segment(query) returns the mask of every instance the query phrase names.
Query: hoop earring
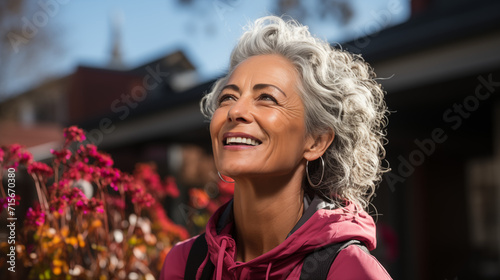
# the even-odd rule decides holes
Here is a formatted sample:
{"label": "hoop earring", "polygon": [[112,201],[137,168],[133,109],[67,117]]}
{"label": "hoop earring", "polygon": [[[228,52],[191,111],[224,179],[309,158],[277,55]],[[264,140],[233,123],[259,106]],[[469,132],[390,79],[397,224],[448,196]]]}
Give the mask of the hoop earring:
{"label": "hoop earring", "polygon": [[322,182],[325,170],[325,164],[323,159],[321,155],[320,157],[321,161],[322,169],[321,177],[318,183],[317,184],[313,184],[309,174],[308,167],[309,161],[306,162],[306,176],[309,183],[311,187],[318,187],[321,183]]}
{"label": "hoop earring", "polygon": [[233,181],[226,181],[222,176],[219,171],[217,172],[219,177],[223,182],[228,183],[235,183],[234,179]]}

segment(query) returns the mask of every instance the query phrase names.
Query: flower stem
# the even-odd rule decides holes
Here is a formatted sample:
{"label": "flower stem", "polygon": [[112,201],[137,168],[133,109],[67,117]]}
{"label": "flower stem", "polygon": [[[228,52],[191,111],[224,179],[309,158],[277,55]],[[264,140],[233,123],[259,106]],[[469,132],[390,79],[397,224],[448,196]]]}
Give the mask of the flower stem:
{"label": "flower stem", "polygon": [[100,195],[103,205],[104,212],[103,210],[104,221],[105,227],[107,246],[109,249],[110,242],[110,238],[108,220],[108,214],[106,202],[106,196],[104,192],[106,187],[104,186],[98,181],[97,183],[99,191],[100,191]]}
{"label": "flower stem", "polygon": [[41,207],[43,212],[46,213],[47,213],[46,205],[43,200],[42,194],[40,189],[40,185],[37,176],[34,174],[32,174],[32,177],[35,183],[35,185],[40,206]]}

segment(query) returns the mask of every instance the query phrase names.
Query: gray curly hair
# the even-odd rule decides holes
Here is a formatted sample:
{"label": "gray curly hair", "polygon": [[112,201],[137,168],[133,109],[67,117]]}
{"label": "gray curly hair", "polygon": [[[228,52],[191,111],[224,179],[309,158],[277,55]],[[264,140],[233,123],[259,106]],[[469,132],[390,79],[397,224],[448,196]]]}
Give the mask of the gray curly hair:
{"label": "gray curly hair", "polygon": [[[335,134],[334,140],[323,156],[325,163],[324,178],[319,186],[312,188],[304,179],[304,187],[343,205],[348,202],[352,202],[363,208],[367,208],[375,192],[376,186],[387,169],[381,165],[385,155],[385,129],[387,122],[387,109],[384,99],[385,93],[375,79],[375,73],[362,57],[337,48],[333,48],[326,42],[311,35],[307,27],[291,19],[287,20],[274,16],[268,16],[259,19],[245,32],[232,52],[228,74],[216,81],[211,90],[201,101],[201,111],[210,120],[217,107],[217,100],[222,88],[227,82],[234,69],[247,58],[258,55],[277,54],[287,58],[295,67],[301,78],[298,87],[305,109],[305,121],[308,134],[317,135],[333,130]],[[317,165],[309,169],[312,180],[318,183],[323,170]]]}

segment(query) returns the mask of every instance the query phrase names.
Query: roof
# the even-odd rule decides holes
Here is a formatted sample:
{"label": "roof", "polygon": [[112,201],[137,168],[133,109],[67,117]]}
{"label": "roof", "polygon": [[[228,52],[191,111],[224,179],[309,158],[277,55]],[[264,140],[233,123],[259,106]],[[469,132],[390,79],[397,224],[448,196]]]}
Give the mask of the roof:
{"label": "roof", "polygon": [[467,38],[479,36],[485,33],[493,32],[499,29],[500,25],[500,1],[490,0],[478,0],[474,1],[459,2],[455,4],[428,10],[413,17],[401,24],[386,29],[378,33],[365,36],[369,41],[361,43],[360,38],[343,44],[344,48],[352,52],[358,53],[362,53],[364,58],[372,63],[435,47]]}
{"label": "roof", "polygon": [[51,124],[21,125],[19,123],[7,121],[1,121],[0,124],[0,146],[9,145],[16,143],[26,147],[33,155],[35,160],[42,160],[51,157],[50,149],[56,149],[60,147],[64,141],[63,134],[63,128],[56,124]]}
{"label": "roof", "polygon": [[500,18],[497,13],[500,9],[500,1],[484,0],[477,1],[462,1],[454,5],[449,5],[445,8],[432,9],[415,16],[406,22],[360,39],[354,40],[343,44],[343,48],[355,53],[361,53],[365,59],[373,66],[378,76],[382,78],[381,83],[390,95],[404,90],[463,77],[473,76],[481,73],[494,71],[500,64]]}

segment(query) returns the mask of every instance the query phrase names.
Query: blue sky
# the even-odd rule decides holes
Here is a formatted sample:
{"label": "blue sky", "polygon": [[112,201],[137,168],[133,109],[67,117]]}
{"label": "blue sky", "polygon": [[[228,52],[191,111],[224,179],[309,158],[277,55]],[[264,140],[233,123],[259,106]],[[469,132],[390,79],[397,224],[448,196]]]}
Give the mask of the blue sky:
{"label": "blue sky", "polygon": [[[228,63],[229,54],[242,32],[242,27],[257,18],[271,13],[274,1],[256,0],[218,0],[198,1],[194,8],[180,7],[177,0],[138,1],[126,0],[46,0],[59,2],[59,9],[50,20],[49,24],[61,31],[58,40],[64,51],[59,54],[57,60],[47,61],[42,73],[33,77],[24,77],[23,83],[13,81],[11,87],[18,90],[36,83],[42,78],[62,76],[69,74],[80,64],[99,67],[105,67],[110,58],[111,40],[111,18],[118,18],[121,22],[121,42],[124,61],[127,66],[134,67],[149,60],[157,58],[179,49],[183,50],[196,67],[202,80],[213,78],[224,72]],[[308,24],[312,33],[331,42],[341,42],[376,31],[379,26],[385,27],[405,21],[409,15],[409,0],[350,0],[356,13],[348,25],[341,26],[333,20],[322,22],[312,19],[304,24]],[[307,2],[313,4],[318,0]]]}

